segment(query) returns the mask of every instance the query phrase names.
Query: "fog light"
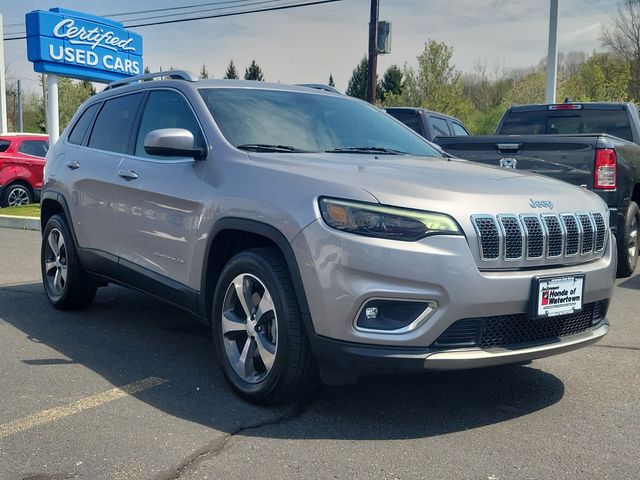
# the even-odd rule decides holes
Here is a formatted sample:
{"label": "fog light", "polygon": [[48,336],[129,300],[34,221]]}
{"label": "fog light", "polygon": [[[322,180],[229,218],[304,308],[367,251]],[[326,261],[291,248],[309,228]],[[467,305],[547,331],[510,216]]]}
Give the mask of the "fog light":
{"label": "fog light", "polygon": [[367,307],[365,310],[365,314],[367,319],[374,319],[378,317],[378,308],[376,307]]}
{"label": "fog light", "polygon": [[432,315],[438,304],[434,301],[393,300],[387,299],[374,299],[368,301],[360,311],[354,324],[355,329],[361,331],[396,334],[410,331],[416,328]]}

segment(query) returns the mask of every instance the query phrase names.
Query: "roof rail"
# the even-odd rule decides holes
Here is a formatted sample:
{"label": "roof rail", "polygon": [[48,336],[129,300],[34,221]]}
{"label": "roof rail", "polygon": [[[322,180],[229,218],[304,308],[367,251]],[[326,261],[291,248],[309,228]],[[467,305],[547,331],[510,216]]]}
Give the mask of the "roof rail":
{"label": "roof rail", "polygon": [[164,71],[145,74],[131,77],[115,81],[110,83],[105,87],[104,91],[130,84],[136,82],[160,78],[167,78],[176,79],[193,82],[198,80],[190,72],[182,70],[170,70],[168,71]]}

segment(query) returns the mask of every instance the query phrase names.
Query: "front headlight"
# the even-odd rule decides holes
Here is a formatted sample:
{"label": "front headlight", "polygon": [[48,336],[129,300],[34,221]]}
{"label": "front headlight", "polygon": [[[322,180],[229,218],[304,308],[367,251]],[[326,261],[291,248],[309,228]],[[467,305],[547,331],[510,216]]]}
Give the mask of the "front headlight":
{"label": "front headlight", "polygon": [[445,214],[380,205],[328,198],[320,198],[319,204],[322,217],[328,226],[342,231],[366,236],[407,241],[414,241],[430,235],[438,234],[461,235],[462,231],[454,219]]}

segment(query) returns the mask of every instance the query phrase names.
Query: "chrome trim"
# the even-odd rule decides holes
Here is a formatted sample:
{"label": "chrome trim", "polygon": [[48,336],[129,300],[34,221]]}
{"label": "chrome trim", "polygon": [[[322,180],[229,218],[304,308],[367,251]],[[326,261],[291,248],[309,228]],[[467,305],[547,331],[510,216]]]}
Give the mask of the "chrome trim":
{"label": "chrome trim", "polygon": [[[424,323],[429,318],[433,315],[437,309],[437,302],[433,300],[409,299],[402,299],[386,297],[372,297],[366,299],[363,303],[355,316],[352,324],[355,331],[365,333],[369,333],[389,335],[397,335],[410,332],[416,329]],[[364,327],[360,327],[357,322],[360,315],[368,303],[375,300],[394,301],[401,302],[424,303],[428,304],[425,310],[421,313],[408,325],[399,329],[391,330],[386,330],[372,329]]]}

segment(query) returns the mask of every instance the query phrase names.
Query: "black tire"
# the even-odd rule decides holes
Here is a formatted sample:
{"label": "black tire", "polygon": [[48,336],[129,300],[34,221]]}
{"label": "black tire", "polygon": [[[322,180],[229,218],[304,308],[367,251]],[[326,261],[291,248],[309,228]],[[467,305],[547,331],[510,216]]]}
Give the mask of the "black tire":
{"label": "black tire", "polygon": [[14,206],[30,204],[34,202],[34,196],[30,187],[27,186],[20,183],[15,183],[6,187],[0,200],[0,206],[3,208]]}
{"label": "black tire", "polygon": [[[49,219],[43,232],[41,250],[41,268],[44,290],[51,304],[55,307],[62,310],[77,310],[86,308],[94,299],[97,289],[96,285],[88,279],[80,263],[73,237],[66,220],[62,215],[56,214]],[[58,247],[57,255],[50,241],[62,237],[62,242],[54,242]],[[66,279],[61,271],[65,271]],[[55,280],[59,277],[63,280]]]}
{"label": "black tire", "polygon": [[637,265],[639,252],[638,235],[638,228],[640,225],[640,210],[637,203],[632,201],[629,205],[626,215],[623,229],[618,234],[618,255],[617,278],[625,278],[632,275]]}
{"label": "black tire", "polygon": [[[214,294],[212,318],[213,337],[219,362],[227,380],[237,394],[250,402],[271,405],[307,400],[319,386],[319,374],[304,329],[298,304],[286,263],[279,252],[272,248],[256,248],[236,254],[225,266],[219,278]],[[234,283],[240,277],[243,287],[254,281],[252,293],[245,297],[246,307],[256,314],[243,317],[245,309],[240,305],[240,314],[236,316],[238,330],[224,334],[222,321],[223,311],[233,313]],[[233,366],[230,356],[240,351],[240,346],[254,345],[250,362],[254,375],[244,378],[237,373],[238,362]],[[257,347],[258,335],[274,335],[273,321],[275,324],[275,351],[270,368],[262,361],[262,351]],[[272,301],[271,316],[264,314],[261,318],[270,317],[262,328],[256,303],[261,304],[267,290]],[[250,322],[249,318],[255,318],[255,330],[245,332],[241,330]],[[236,306],[241,302],[236,294]]]}

